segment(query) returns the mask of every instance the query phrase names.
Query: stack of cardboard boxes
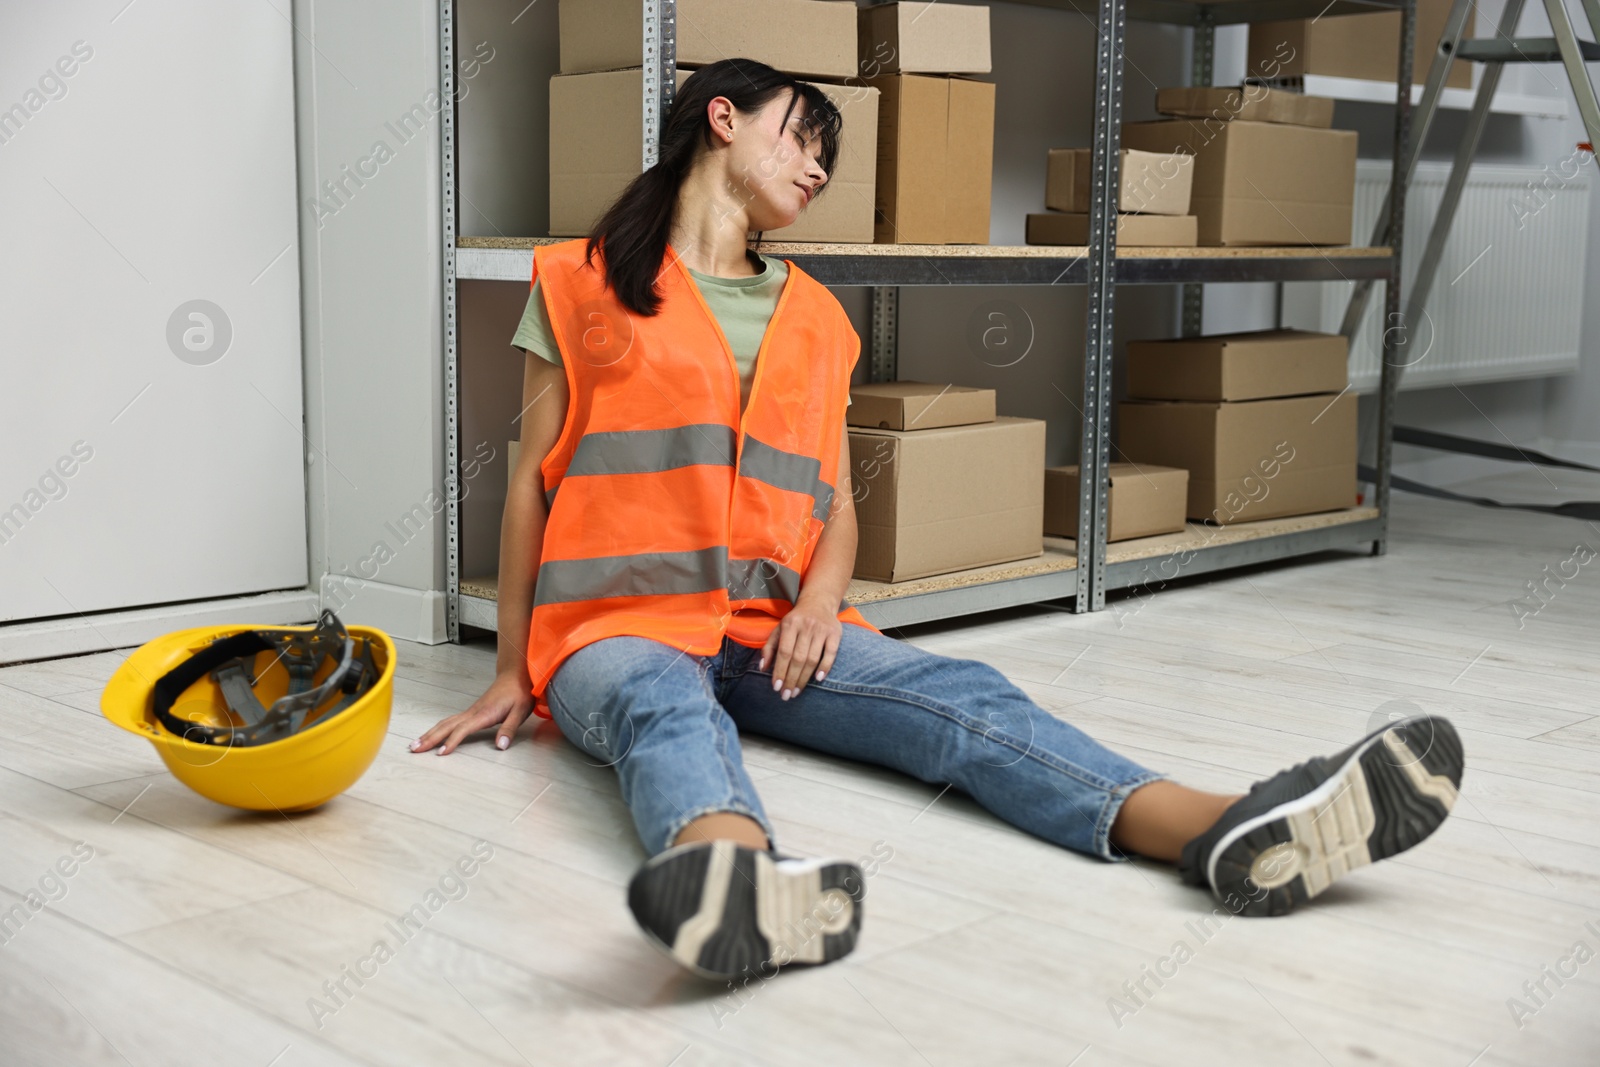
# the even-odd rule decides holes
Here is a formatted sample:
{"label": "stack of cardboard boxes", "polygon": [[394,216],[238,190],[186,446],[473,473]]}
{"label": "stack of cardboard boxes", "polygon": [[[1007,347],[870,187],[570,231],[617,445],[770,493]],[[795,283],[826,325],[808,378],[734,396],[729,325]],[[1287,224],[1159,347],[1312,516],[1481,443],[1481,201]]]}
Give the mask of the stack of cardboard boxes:
{"label": "stack of cardboard boxes", "polygon": [[[858,21],[856,4],[839,0],[677,0],[676,83],[680,90],[696,69],[726,57],[750,56],[821,88],[840,109],[843,119],[840,158],[829,180],[831,188],[780,234],[783,240],[866,242],[872,241],[879,93],[857,79]],[[640,49],[643,13],[638,0],[570,0],[559,6],[560,70],[550,83],[550,236],[583,236],[642,168],[643,118]]]}
{"label": "stack of cardboard boxes", "polygon": [[[1124,149],[1121,154],[1116,242],[1120,246],[1194,246],[1197,242],[1196,218],[1189,214],[1195,157],[1183,152],[1157,153]],[[1028,244],[1084,245],[1088,243],[1092,169],[1092,154],[1089,148],[1064,148],[1048,150],[1045,204],[1049,211],[1027,214],[1025,239]]]}
{"label": "stack of cardboard boxes", "polygon": [[[1155,108],[1171,118],[1123,125],[1116,242],[1121,246],[1266,245],[1342,245],[1350,242],[1356,155],[1356,133],[1331,129],[1334,100],[1251,85],[1234,88],[1181,88],[1159,90]],[[1050,149],[1047,162],[1046,211],[1027,215],[1026,240],[1028,244],[1088,244],[1092,154],[1088,148]]]}
{"label": "stack of cardboard boxes", "polygon": [[[898,2],[858,9],[853,0],[677,0],[676,83],[680,91],[696,69],[727,57],[751,57],[821,88],[840,109],[843,122],[840,157],[828,180],[829,189],[775,237],[784,241],[988,243],[994,124],[994,84],[969,77],[990,72],[989,8],[976,5]],[[550,236],[583,236],[642,168],[643,115],[640,52],[642,10],[637,0],[585,0],[560,4],[560,72],[550,84]]]}
{"label": "stack of cardboard boxes", "polygon": [[885,243],[985,243],[989,242],[996,85],[969,77],[991,71],[989,12],[987,6],[900,1],[863,8],[860,13],[860,62],[865,84],[879,91],[875,242]]}
{"label": "stack of cardboard boxes", "polygon": [[848,413],[852,490],[859,535],[854,577],[886,582],[897,582],[1042,555],[1044,421],[995,415],[995,390],[934,383],[901,381],[853,386]]}
{"label": "stack of cardboard boxes", "polygon": [[1332,129],[1333,100],[1248,85],[1237,88],[1184,88],[1159,90],[1155,109],[1174,118],[1124,124],[1122,138],[1125,148],[1160,153],[1183,151],[1195,155],[1190,209],[1197,219],[1200,246],[1347,245],[1351,239],[1357,139],[1356,131]]}
{"label": "stack of cardboard boxes", "polygon": [[1350,507],[1356,503],[1356,399],[1347,389],[1347,344],[1342,336],[1291,330],[1270,330],[1187,339],[1129,342],[1127,358],[1128,400],[1119,405],[1119,450],[1129,461],[1180,467],[1189,471],[1186,512],[1189,519],[1220,525]]}

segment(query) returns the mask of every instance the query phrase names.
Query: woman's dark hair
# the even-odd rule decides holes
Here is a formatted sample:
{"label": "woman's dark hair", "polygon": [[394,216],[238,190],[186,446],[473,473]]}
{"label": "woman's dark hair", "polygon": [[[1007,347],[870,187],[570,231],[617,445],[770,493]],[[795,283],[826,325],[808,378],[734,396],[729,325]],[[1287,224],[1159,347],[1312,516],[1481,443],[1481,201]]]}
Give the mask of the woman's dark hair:
{"label": "woman's dark hair", "polygon": [[[708,103],[719,95],[728,98],[739,112],[759,112],[781,93],[793,92],[780,129],[786,129],[797,105],[813,135],[822,139],[817,162],[831,176],[838,156],[842,119],[838,107],[819,89],[755,60],[731,57],[698,69],[680,87],[665,119],[659,141],[658,162],[631,182],[596,223],[587,238],[586,263],[591,262],[602,241],[607,282],[623,304],[636,314],[652,316],[658,313],[662,298],[655,289],[676,209],[680,187],[701,152],[713,145],[707,114]],[[824,183],[816,195],[823,195],[830,183]]]}

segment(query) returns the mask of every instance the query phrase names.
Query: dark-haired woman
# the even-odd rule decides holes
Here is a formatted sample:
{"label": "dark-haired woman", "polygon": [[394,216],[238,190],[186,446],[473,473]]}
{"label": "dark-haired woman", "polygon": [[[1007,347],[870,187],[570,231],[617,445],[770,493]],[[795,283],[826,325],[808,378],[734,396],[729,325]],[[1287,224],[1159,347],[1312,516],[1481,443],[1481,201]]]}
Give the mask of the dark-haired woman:
{"label": "dark-haired woman", "polygon": [[1281,915],[1348,871],[1416,845],[1442,822],[1454,802],[1464,763],[1458,738],[1446,720],[1422,716],[1381,728],[1339,753],[1298,764],[1236,796],[1198,792],[1114,752],[1041,709],[991,665],[928,653],[882,634],[844,600],[857,548],[844,409],[861,343],[836,298],[792,263],[752,252],[747,235],[787,227],[824,190],[840,150],[840,113],[823,92],[751,59],[727,59],[696,71],[682,86],[661,134],[660,161],[630,184],[586,238],[538,247],[528,308],[514,343],[527,350],[521,459],[506,504],[501,541],[498,675],[482,698],[421,736],[412,749],[448,754],[473,732],[493,727],[502,750],[531,711],[550,718],[591,757],[613,766],[648,857],[630,883],[627,902],[648,937],[688,969],[717,979],[839,958],[856,944],[865,876],[855,862],[784,857],[739,753],[742,730],[950,785],[1012,824],[1065,848],[1114,861],[1135,853],[1177,864],[1184,881],[1210,889],[1235,914]]}

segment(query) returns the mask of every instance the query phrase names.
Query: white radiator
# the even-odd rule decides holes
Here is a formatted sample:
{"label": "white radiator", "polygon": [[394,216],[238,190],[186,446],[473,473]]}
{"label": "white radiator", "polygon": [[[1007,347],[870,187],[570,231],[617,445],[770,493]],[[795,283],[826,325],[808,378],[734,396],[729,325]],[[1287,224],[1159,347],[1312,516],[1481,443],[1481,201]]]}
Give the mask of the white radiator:
{"label": "white radiator", "polygon": [[[1547,167],[1473,165],[1420,323],[1411,330],[1396,362],[1405,366],[1401,389],[1550,375],[1573,371],[1578,367],[1592,156],[1577,155]],[[1407,197],[1402,307],[1414,277],[1448,177],[1449,162],[1420,162]],[[1338,333],[1353,283],[1329,283],[1287,283],[1284,287],[1284,325]],[[1375,284],[1364,321],[1351,346],[1350,380],[1356,391],[1374,391],[1379,381],[1384,300],[1382,284]],[[1357,169],[1353,243],[1367,245],[1388,186],[1391,165],[1379,160],[1360,160]]]}

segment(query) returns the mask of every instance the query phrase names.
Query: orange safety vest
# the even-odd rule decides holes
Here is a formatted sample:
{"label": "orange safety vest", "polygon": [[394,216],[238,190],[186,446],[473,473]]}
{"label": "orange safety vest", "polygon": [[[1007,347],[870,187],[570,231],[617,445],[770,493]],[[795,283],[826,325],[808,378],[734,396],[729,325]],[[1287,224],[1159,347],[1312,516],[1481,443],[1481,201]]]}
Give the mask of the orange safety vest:
{"label": "orange safety vest", "polygon": [[[741,419],[739,375],[734,355],[695,283],[670,244],[657,282],[664,301],[654,318],[632,314],[604,283],[602,246],[590,266],[584,263],[584,238],[535,247],[534,267],[569,385],[569,404],[563,432],[541,465],[549,511],[537,575],[527,660],[538,715],[550,717],[544,691],[565,657],[590,643],[619,634],[648,637],[699,656],[717,653],[724,637],[759,649],[797,598],[832,506],[851,373],[860,354],[860,340],[841,305],[823,285],[788,261],[789,274],[759,348],[754,381]],[[881,632],[843,600],[839,620]]]}

